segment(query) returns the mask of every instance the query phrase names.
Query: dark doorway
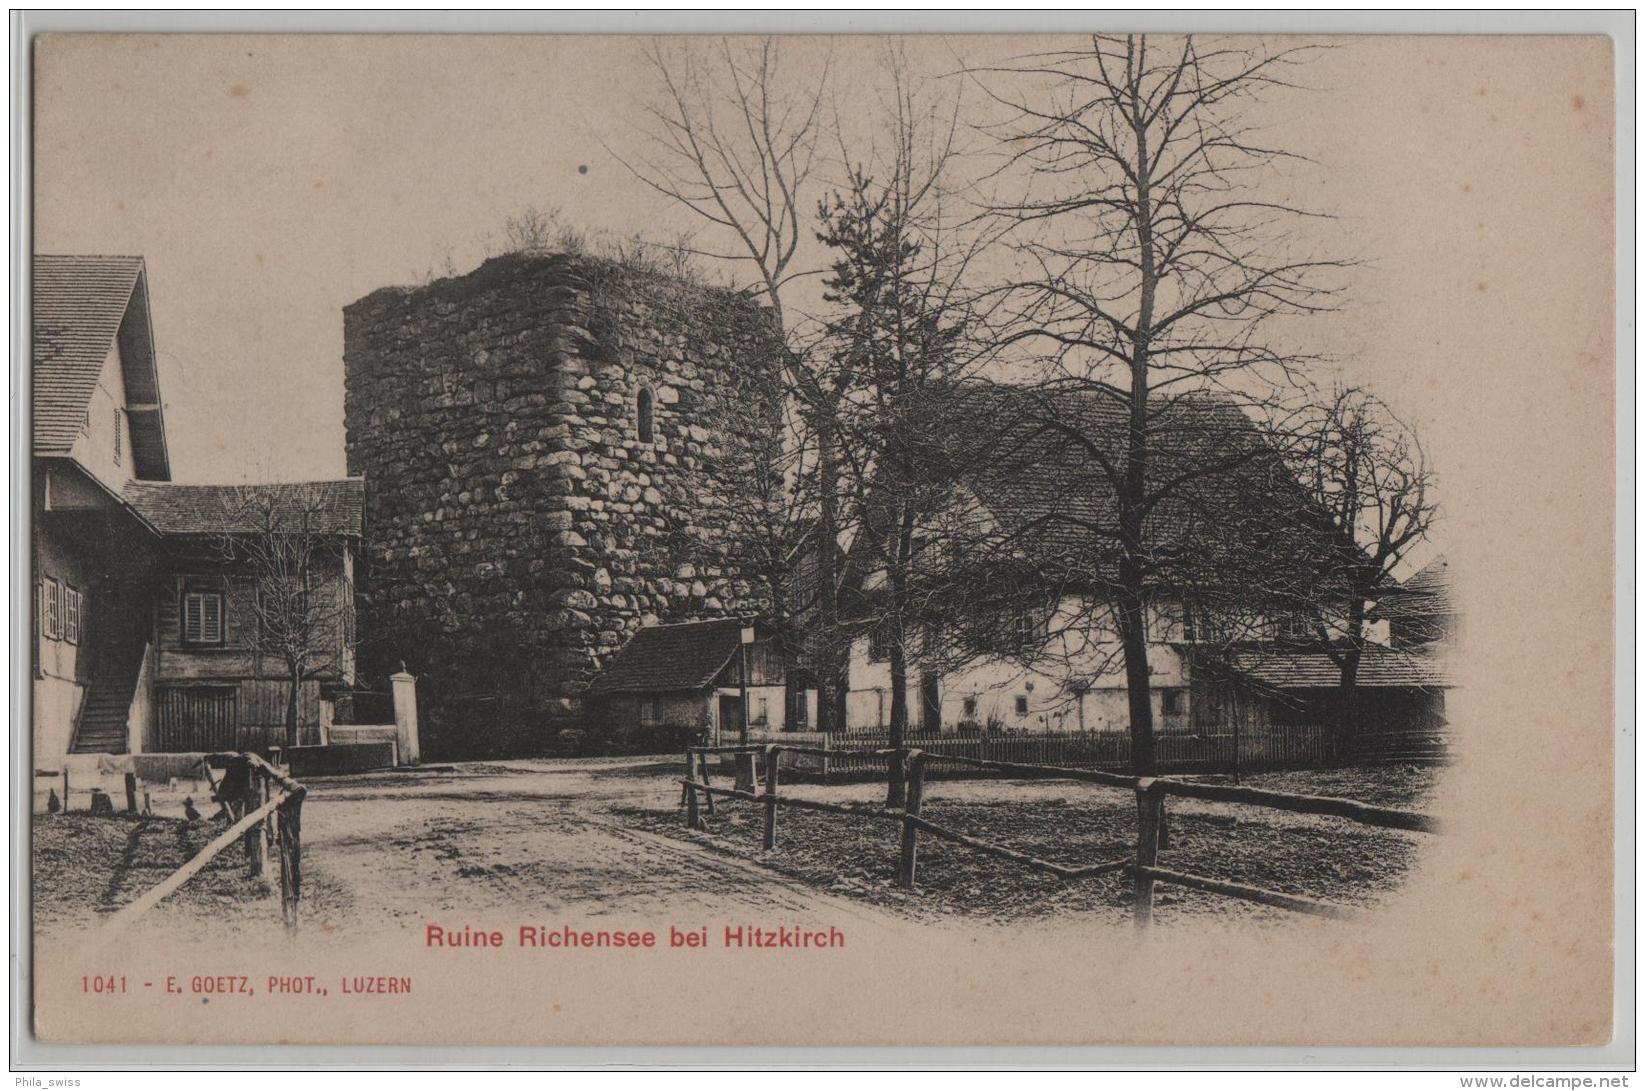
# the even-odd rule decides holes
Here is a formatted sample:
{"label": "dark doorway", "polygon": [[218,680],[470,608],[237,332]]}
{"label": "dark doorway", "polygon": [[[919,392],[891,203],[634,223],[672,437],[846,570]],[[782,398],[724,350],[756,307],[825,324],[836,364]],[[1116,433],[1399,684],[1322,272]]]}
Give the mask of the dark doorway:
{"label": "dark doorway", "polygon": [[722,743],[740,738],[742,733],[743,711],[740,697],[733,695],[721,695],[719,701],[719,715],[720,731]]}

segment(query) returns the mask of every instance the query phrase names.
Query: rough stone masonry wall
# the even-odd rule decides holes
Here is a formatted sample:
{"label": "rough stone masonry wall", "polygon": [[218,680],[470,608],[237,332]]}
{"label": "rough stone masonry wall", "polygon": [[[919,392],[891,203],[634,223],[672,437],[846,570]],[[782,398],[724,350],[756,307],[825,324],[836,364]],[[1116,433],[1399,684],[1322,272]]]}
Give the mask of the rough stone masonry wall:
{"label": "rough stone masonry wall", "polygon": [[[496,751],[483,736],[510,714],[541,737],[578,721],[577,698],[601,665],[641,624],[727,616],[761,607],[761,586],[738,568],[747,551],[739,546],[764,511],[749,482],[750,443],[760,430],[775,427],[772,372],[779,364],[766,314],[743,296],[583,257],[514,255],[490,260],[472,273],[412,289],[383,289],[344,309],[348,471],[366,476],[366,556],[360,580],[362,657],[381,671],[406,660],[448,753]],[[639,441],[636,402],[642,384],[654,394],[655,440]]]}

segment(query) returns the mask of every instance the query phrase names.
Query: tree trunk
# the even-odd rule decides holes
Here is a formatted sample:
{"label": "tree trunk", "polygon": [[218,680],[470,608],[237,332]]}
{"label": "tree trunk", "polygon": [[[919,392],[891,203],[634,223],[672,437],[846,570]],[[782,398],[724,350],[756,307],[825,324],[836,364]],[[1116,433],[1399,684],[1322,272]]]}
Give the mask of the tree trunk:
{"label": "tree trunk", "polygon": [[845,726],[845,679],[849,656],[842,656],[838,595],[839,577],[837,499],[835,493],[836,460],[833,434],[825,415],[819,412],[813,426],[817,433],[819,446],[817,473],[819,512],[817,550],[817,628],[820,639],[818,643],[819,729],[825,732],[842,731]]}
{"label": "tree trunk", "polygon": [[890,729],[889,748],[896,752],[889,758],[888,766],[887,807],[901,807],[904,801],[906,776],[901,750],[905,746],[909,716],[907,693],[908,672],[906,655],[899,632],[894,633],[889,659],[891,694]]}
{"label": "tree trunk", "polygon": [[1136,209],[1134,214],[1139,254],[1139,303],[1129,359],[1128,424],[1125,459],[1117,496],[1121,555],[1118,566],[1120,630],[1126,674],[1132,745],[1132,765],[1135,775],[1148,776],[1155,772],[1155,751],[1145,611],[1146,510],[1149,455],[1149,405],[1152,326],[1158,277],[1153,241],[1150,163],[1146,122],[1135,112],[1131,119],[1136,140]]}
{"label": "tree trunk", "polygon": [[301,680],[301,668],[292,665],[289,675],[289,688],[285,719],[286,747],[291,748],[299,745],[299,699]]}
{"label": "tree trunk", "polygon": [[1132,751],[1131,762],[1133,775],[1152,776],[1156,767],[1155,744],[1144,606],[1141,597],[1122,590],[1119,605],[1119,626],[1126,677]]}
{"label": "tree trunk", "polygon": [[1356,594],[1349,604],[1347,623],[1349,637],[1341,659],[1335,729],[1337,760],[1345,762],[1351,758],[1355,738],[1358,732],[1357,711],[1357,676],[1364,649],[1364,597]]}

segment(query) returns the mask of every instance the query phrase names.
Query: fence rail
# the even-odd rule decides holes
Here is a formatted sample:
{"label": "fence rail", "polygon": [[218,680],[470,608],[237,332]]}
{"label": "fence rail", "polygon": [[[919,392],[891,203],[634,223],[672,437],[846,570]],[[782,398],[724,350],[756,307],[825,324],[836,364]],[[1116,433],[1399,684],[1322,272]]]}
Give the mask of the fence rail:
{"label": "fence rail", "polygon": [[[834,751],[827,747],[746,744],[687,748],[682,797],[688,829],[707,830],[706,815],[715,814],[715,796],[763,805],[762,849],[775,850],[778,832],[777,813],[781,806],[899,822],[898,885],[912,890],[917,884],[919,841],[921,832],[1069,881],[1122,873],[1133,883],[1133,914],[1139,928],[1152,922],[1155,884],[1166,883],[1291,911],[1340,919],[1352,915],[1346,908],[1261,888],[1159,867],[1158,854],[1170,846],[1165,800],[1170,796],[1259,807],[1350,820],[1364,825],[1427,833],[1439,833],[1440,823],[1433,815],[1373,805],[1352,799],[1277,792],[1234,785],[1212,784],[1165,777],[1143,777],[1058,765],[995,760],[909,747],[896,750],[873,748]],[[1138,818],[1136,847],[1133,856],[1081,865],[1057,863],[934,823],[922,815],[927,769],[940,763],[1006,773],[1025,778],[1068,780],[1134,793]],[[883,769],[894,756],[906,774],[903,808],[840,804],[780,795],[779,784],[784,753],[858,757],[876,760]],[[731,754],[737,765],[738,785],[730,788],[712,786],[709,756]],[[757,758],[763,758],[763,791],[754,791]]]}
{"label": "fence rail", "polygon": [[[1163,773],[1235,773],[1326,767],[1367,751],[1358,746],[1348,755],[1339,754],[1332,725],[1264,726],[1238,731],[1162,731],[1155,734],[1156,768]],[[909,736],[905,745],[919,747],[933,758],[933,774],[941,775],[945,759],[963,757],[1075,768],[1123,770],[1131,768],[1132,740],[1127,732],[1063,732],[1024,734],[922,734]],[[845,776],[886,771],[886,756],[895,751],[888,732],[774,733],[760,736],[750,746],[778,745],[788,750],[813,756],[794,764],[803,771]],[[1428,747],[1416,753],[1418,760],[1434,760],[1444,755],[1443,737],[1430,733]]]}
{"label": "fence rail", "polygon": [[113,914],[101,928],[105,936],[117,935],[179,888],[238,840],[244,844],[251,876],[265,876],[269,850],[277,853],[282,916],[288,930],[296,931],[302,887],[301,858],[301,810],[307,789],[255,753],[213,753],[202,758],[209,779],[212,768],[222,770],[221,780],[212,777],[214,800],[223,803],[233,819],[231,826],[165,879]]}

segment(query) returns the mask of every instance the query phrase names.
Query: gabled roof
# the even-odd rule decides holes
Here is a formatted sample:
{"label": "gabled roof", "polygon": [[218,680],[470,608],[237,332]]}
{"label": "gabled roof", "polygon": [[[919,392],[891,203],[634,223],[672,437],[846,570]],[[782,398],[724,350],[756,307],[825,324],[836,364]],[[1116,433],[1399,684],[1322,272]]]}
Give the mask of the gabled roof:
{"label": "gabled roof", "polygon": [[[1237,651],[1228,658],[1233,671],[1261,684],[1280,690],[1334,688],[1340,684],[1341,668],[1324,652],[1298,652],[1274,650]],[[1448,688],[1451,684],[1440,663],[1430,657],[1373,645],[1364,650],[1356,677],[1357,686],[1363,688]]]}
{"label": "gabled roof", "polygon": [[1441,554],[1398,586],[1387,591],[1378,603],[1375,612],[1377,618],[1395,621],[1423,620],[1455,613],[1447,557]]}
{"label": "gabled roof", "polygon": [[107,357],[118,339],[124,365],[124,381],[136,476],[154,481],[170,478],[150,318],[145,266],[142,257],[36,255],[33,260],[32,297],[33,415],[34,452],[39,455],[68,455],[76,442]]}
{"label": "gabled roof", "polygon": [[130,482],[121,498],[163,535],[228,535],[257,533],[271,523],[283,529],[297,529],[307,514],[313,534],[358,538],[362,535],[364,503],[364,479],[359,477],[327,481],[245,485],[196,485],[165,482]]}
{"label": "gabled roof", "polygon": [[[1127,396],[1117,389],[1087,385],[1064,388],[966,382],[954,384],[930,411],[933,419],[923,426],[923,458],[985,509],[998,534],[1041,570],[1078,578],[1110,579],[1118,558],[1119,511],[1113,475],[1123,461],[1129,428]],[[1209,587],[1221,582],[1238,582],[1325,543],[1324,520],[1282,458],[1233,398],[1217,392],[1197,391],[1151,397],[1148,416],[1149,470],[1145,489],[1163,494],[1144,521],[1144,542],[1157,584]]]}
{"label": "gabled roof", "polygon": [[653,626],[640,629],[605,665],[586,693],[591,696],[618,693],[698,692],[708,688],[737,654],[743,622],[737,618]]}

